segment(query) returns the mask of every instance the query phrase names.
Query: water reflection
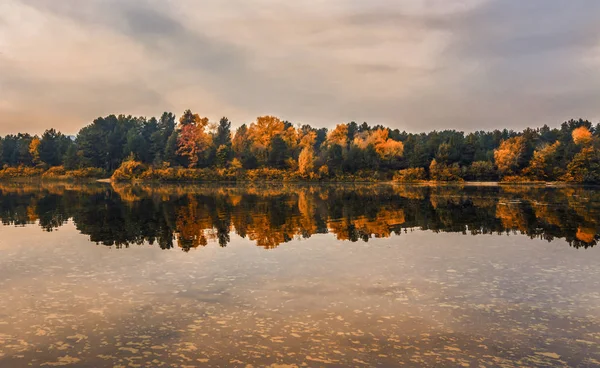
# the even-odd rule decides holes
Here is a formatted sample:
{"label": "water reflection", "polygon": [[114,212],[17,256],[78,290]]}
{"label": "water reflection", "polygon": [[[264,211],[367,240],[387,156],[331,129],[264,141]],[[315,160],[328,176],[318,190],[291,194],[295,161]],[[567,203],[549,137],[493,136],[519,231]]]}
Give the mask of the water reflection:
{"label": "water reflection", "polygon": [[367,241],[372,237],[383,238],[415,229],[472,234],[501,234],[520,233],[550,241],[556,238],[564,239],[571,247],[586,248],[596,245],[599,238],[600,214],[600,191],[577,187],[557,188],[535,187],[484,187],[364,185],[330,185],[314,186],[292,185],[232,186],[98,184],[32,183],[2,183],[0,187],[0,217],[4,225],[23,225],[37,223],[44,231],[53,231],[72,219],[77,229],[90,237],[91,241],[110,246],[122,247],[142,243],[156,244],[164,249],[179,247],[186,251],[215,242],[224,247],[229,243],[231,231],[253,241],[256,245],[269,249],[296,238],[307,238],[315,234],[332,233],[338,240]]}
{"label": "water reflection", "polygon": [[[418,366],[435,367],[600,366],[600,255],[596,248],[582,251],[598,242],[598,193],[584,188],[417,187],[384,185],[268,186],[188,186],[36,184],[4,184],[0,188],[0,217],[7,226],[0,226],[0,367],[59,366],[92,367],[158,367],[213,366],[217,367]],[[161,251],[158,247],[188,250],[203,247],[202,252]],[[90,246],[89,239],[112,247]],[[127,252],[113,249],[130,245]]]}

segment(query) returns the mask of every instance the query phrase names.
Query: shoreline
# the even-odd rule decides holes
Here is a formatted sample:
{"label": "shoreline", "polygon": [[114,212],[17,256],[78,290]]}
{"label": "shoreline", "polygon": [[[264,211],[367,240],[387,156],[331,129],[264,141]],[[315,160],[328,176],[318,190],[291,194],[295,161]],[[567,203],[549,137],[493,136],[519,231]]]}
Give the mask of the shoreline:
{"label": "shoreline", "polygon": [[44,182],[67,182],[90,183],[131,185],[146,184],[168,185],[179,184],[277,184],[292,184],[315,185],[342,184],[370,184],[404,186],[421,186],[426,187],[441,186],[496,187],[521,186],[540,187],[598,187],[597,185],[589,184],[562,182],[553,181],[551,182],[531,181],[513,182],[491,181],[424,181],[404,182],[389,180],[329,180],[325,179],[321,180],[217,180],[172,180],[168,181],[136,179],[132,180],[114,180],[110,178],[67,178],[34,176],[36,177],[22,177],[0,178],[0,182],[14,182],[12,183],[37,181]]}

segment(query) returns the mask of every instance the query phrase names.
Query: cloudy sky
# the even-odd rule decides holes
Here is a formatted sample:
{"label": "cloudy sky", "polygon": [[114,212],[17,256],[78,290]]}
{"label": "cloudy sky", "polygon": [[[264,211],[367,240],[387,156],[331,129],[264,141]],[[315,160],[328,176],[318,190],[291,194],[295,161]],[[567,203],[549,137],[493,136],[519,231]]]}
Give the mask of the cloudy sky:
{"label": "cloudy sky", "polygon": [[169,110],[179,115],[186,108],[215,120],[226,114],[236,126],[267,113],[295,122],[330,127],[341,122],[366,121],[412,131],[453,128],[467,131],[503,127],[520,129],[526,126],[555,125],[572,117],[583,117],[597,122],[600,118],[600,1],[528,0],[305,0],[1,0],[0,5],[0,135],[20,131],[39,133],[51,126],[71,135],[97,117],[113,113],[153,116]]}

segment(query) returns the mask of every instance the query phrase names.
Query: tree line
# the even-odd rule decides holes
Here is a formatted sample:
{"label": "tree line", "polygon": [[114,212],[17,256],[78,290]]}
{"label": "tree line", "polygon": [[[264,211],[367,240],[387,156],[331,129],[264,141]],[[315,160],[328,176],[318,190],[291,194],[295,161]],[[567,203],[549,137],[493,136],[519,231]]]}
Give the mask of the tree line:
{"label": "tree line", "polygon": [[295,173],[296,177],[322,179],[358,175],[383,179],[394,177],[401,181],[431,180],[446,181],[475,180],[495,180],[516,181],[529,180],[552,181],[560,180],[587,183],[600,183],[600,126],[583,119],[566,121],[557,128],[527,128],[520,132],[509,130],[478,131],[467,133],[454,130],[433,131],[428,133],[410,133],[377,125],[350,123],[338,125],[331,130],[304,125],[297,125],[273,116],[263,116],[232,131],[230,120],[224,117],[217,123],[187,109],[179,119],[172,113],[166,112],[157,118],[136,117],[128,115],[114,115],[98,118],[80,130],[76,137],[69,137],[53,129],[47,130],[40,136],[21,133],[0,138],[0,165],[5,168],[13,167],[62,168],[66,171],[97,167],[109,176],[125,163],[135,162],[142,170],[172,168],[199,169],[244,171],[266,169]]}

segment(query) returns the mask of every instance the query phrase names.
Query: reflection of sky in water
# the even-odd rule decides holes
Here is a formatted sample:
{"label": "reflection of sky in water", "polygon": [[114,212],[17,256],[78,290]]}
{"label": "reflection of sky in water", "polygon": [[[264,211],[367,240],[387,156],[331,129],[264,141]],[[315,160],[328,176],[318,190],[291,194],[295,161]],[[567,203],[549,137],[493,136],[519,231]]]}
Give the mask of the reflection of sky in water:
{"label": "reflection of sky in water", "polygon": [[50,233],[42,232],[38,226],[0,226],[0,366],[50,365],[103,366],[263,366],[273,364],[292,364],[314,366],[361,366],[386,365],[507,366],[591,366],[600,364],[600,254],[597,247],[585,250],[567,247],[562,239],[549,242],[520,235],[501,236],[415,231],[363,243],[336,240],[333,234],[318,234],[268,251],[234,234],[226,249],[215,243],[185,253],[146,245],[134,246],[124,250],[95,245],[69,223]]}

